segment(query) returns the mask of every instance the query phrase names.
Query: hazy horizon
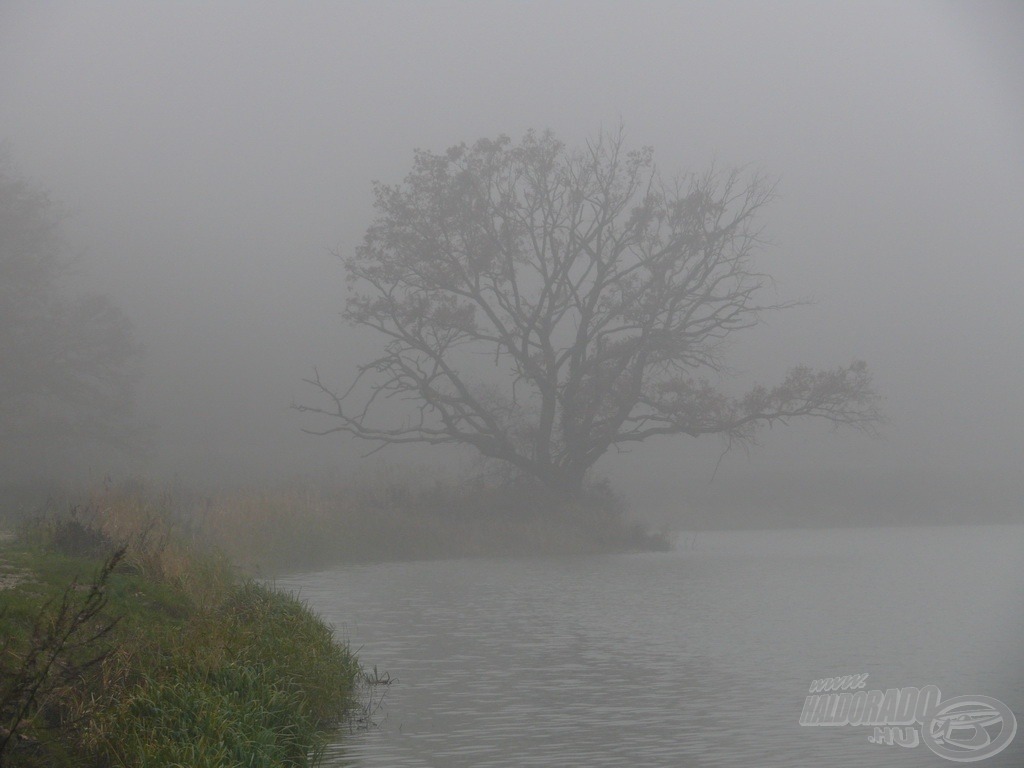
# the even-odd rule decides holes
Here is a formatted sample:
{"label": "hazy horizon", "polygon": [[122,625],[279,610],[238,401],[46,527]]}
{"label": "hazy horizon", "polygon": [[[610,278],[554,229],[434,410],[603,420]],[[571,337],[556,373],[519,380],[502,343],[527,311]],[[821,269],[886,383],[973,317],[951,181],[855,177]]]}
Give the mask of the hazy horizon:
{"label": "hazy horizon", "polygon": [[[794,363],[827,368],[863,358],[871,366],[888,420],[877,437],[807,423],[767,432],[760,447],[725,455],[717,439],[664,439],[603,460],[597,467],[649,520],[724,526],[979,521],[1022,522],[1024,447],[1024,214],[1024,8],[1014,3],[501,3],[6,3],[0,6],[0,139],[15,170],[69,208],[65,239],[80,256],[74,280],[82,290],[105,293],[128,314],[147,353],[138,411],[157,426],[156,453],[141,472],[203,484],[267,484],[300,473],[366,474],[381,465],[429,465],[466,473],[475,461],[469,453],[396,449],[364,459],[367,444],[301,433],[310,422],[288,406],[310,396],[302,381],[315,365],[342,383],[379,343],[343,324],[344,270],[333,253],[350,254],[372,219],[372,181],[399,182],[411,168],[414,147],[439,151],[459,142],[549,127],[572,147],[621,122],[631,146],[650,145],[663,172],[748,165],[779,179],[779,197],[761,217],[773,245],[757,258],[783,300],[813,298],[812,305],[777,314],[735,342],[730,363],[740,371],[735,386],[776,380]],[[83,472],[102,477],[86,456]]]}

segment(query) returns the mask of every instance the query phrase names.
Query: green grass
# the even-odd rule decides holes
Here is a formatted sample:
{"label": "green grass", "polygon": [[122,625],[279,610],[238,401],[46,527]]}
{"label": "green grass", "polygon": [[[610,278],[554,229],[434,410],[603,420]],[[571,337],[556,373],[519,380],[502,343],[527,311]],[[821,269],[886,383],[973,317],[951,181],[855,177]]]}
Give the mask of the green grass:
{"label": "green grass", "polygon": [[308,765],[324,743],[325,727],[337,722],[349,705],[358,670],[354,656],[336,642],[330,630],[301,602],[252,581],[239,585],[219,609],[186,624],[176,638],[164,638],[165,647],[123,691],[97,721],[97,732],[92,738],[96,750],[114,757],[117,765],[240,765],[251,766]]}
{"label": "green grass", "polygon": [[[222,557],[184,545],[159,515],[146,517],[143,537],[129,523],[139,506],[123,505],[122,515],[95,514],[39,520],[18,540],[0,543],[0,561],[7,570],[21,571],[23,581],[0,593],[0,638],[5,638],[0,668],[0,726],[18,732],[0,757],[4,766],[304,766],[314,764],[331,729],[352,709],[360,672],[355,656],[303,602],[260,583],[237,578]],[[13,700],[4,693],[18,679],[33,651],[47,642],[45,628],[67,621],[92,592],[102,603],[100,612],[69,634],[69,640],[51,655],[57,660],[45,674],[26,717],[20,724],[12,720]],[[110,574],[96,576],[115,541],[110,532],[118,527],[130,545]],[[110,632],[92,640],[92,631],[117,620]],[[74,661],[78,658],[95,662],[78,670]]]}
{"label": "green grass", "polygon": [[[17,540],[0,542],[0,572],[21,572],[21,583],[0,591],[0,766],[304,766],[314,764],[331,728],[348,713],[360,719],[357,686],[386,686],[390,678],[362,676],[355,657],[304,603],[238,574],[266,573],[352,561],[495,555],[583,553],[665,548],[668,542],[629,523],[623,504],[606,487],[594,486],[572,503],[557,502],[535,486],[445,482],[432,477],[390,476],[361,483],[294,483],[272,489],[201,495],[177,489],[157,491],[136,481],[87,493],[81,506],[54,510],[26,521]],[[123,545],[124,552],[110,572],[100,570],[109,553]],[[25,718],[18,718],[26,693],[38,682]]]}

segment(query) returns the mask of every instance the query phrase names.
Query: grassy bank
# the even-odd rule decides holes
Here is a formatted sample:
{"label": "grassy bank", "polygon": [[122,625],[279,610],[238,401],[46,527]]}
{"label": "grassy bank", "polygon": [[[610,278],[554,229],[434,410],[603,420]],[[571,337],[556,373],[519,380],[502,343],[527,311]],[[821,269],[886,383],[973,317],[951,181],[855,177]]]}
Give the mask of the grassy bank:
{"label": "grassy bank", "polygon": [[298,600],[255,582],[239,579],[223,554],[189,540],[160,499],[106,490],[89,505],[25,525],[18,536],[0,544],[0,764],[7,766],[299,766],[312,764],[328,732],[351,707],[360,672],[355,658],[322,621]]}
{"label": "grassy bank", "polygon": [[6,526],[19,525],[19,536],[0,541],[0,764],[14,766],[299,766],[312,764],[328,732],[353,707],[357,684],[367,683],[353,655],[303,603],[238,574],[262,574],[355,561],[496,555],[590,553],[669,548],[666,539],[629,522],[623,504],[604,486],[593,486],[571,503],[555,499],[534,486],[448,482],[409,473],[353,483],[299,481],[262,490],[204,493],[131,481],[49,501],[41,514],[28,494],[7,507]]}
{"label": "grassy bank", "polygon": [[553,498],[537,486],[448,481],[408,471],[351,482],[297,480],[270,488],[203,494],[182,490],[156,492],[151,488],[134,482],[90,494],[90,505],[115,511],[117,519],[134,519],[153,504],[172,510],[178,528],[191,541],[215,547],[248,572],[265,574],[351,562],[486,556],[578,554],[670,549],[666,535],[649,533],[629,518],[624,504],[604,485],[594,485],[571,503]]}

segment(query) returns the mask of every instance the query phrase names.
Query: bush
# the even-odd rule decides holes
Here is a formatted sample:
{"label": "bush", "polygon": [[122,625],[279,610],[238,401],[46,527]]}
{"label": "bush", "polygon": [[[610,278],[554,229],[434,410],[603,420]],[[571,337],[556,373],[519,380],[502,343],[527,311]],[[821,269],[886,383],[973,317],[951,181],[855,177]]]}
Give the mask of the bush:
{"label": "bush", "polygon": [[23,740],[33,741],[26,733],[34,733],[40,720],[44,725],[59,722],[66,709],[62,701],[74,684],[105,658],[110,649],[108,637],[118,621],[104,616],[107,600],[105,589],[108,579],[125,552],[121,548],[109,556],[81,598],[76,579],[66,586],[59,599],[44,601],[28,633],[7,632],[0,646],[0,734],[0,760]]}

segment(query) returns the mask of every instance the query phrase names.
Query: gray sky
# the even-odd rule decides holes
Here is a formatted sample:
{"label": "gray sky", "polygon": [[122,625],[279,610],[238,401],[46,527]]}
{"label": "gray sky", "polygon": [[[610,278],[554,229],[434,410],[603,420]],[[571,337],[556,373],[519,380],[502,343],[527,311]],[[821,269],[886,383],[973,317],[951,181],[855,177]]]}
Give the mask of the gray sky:
{"label": "gray sky", "polygon": [[[299,381],[316,364],[342,375],[373,352],[373,343],[342,325],[343,269],[329,251],[351,252],[371,219],[371,180],[398,181],[410,167],[414,146],[438,150],[463,140],[548,127],[572,145],[622,121],[633,145],[652,144],[662,170],[750,164],[780,178],[781,196],[764,217],[775,246],[759,258],[785,298],[813,297],[815,305],[780,315],[736,345],[735,365],[768,383],[796,362],[828,367],[862,357],[872,366],[890,419],[878,440],[810,425],[767,435],[762,448],[728,455],[709,484],[721,444],[711,441],[654,443],[601,465],[637,506],[655,517],[740,523],[976,517],[1019,519],[1024,487],[1024,308],[1024,11],[1015,3],[368,3],[53,3],[0,1],[0,136],[17,168],[76,211],[67,233],[84,252],[81,284],[111,294],[132,318],[149,355],[140,405],[161,430],[154,474],[230,482],[265,479],[334,464],[361,473],[384,459],[359,460],[359,447],[303,435],[289,403],[306,395]],[[427,460],[416,452],[394,452],[390,462]]]}

